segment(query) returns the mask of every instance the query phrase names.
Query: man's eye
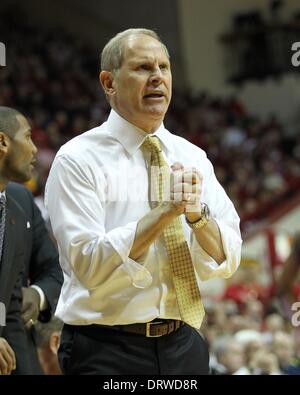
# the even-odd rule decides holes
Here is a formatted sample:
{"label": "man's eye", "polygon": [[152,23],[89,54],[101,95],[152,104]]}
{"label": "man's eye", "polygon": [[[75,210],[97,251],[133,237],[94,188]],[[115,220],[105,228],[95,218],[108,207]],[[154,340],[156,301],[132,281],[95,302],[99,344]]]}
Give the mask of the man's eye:
{"label": "man's eye", "polygon": [[161,64],[160,67],[161,70],[166,70],[167,69],[167,65],[165,64]]}
{"label": "man's eye", "polygon": [[150,65],[146,64],[142,64],[141,66],[140,64],[140,69],[145,70],[150,70]]}

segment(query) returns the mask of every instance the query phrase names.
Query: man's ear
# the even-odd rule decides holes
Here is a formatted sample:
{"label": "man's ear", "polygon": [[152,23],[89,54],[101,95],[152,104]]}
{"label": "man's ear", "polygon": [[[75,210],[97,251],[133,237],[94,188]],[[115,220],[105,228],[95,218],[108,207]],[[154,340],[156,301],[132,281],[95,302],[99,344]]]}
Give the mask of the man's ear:
{"label": "man's ear", "polygon": [[99,75],[99,79],[102,86],[106,95],[108,96],[112,96],[115,92],[114,81],[114,76],[112,72],[106,71],[101,71]]}
{"label": "man's ear", "polygon": [[10,140],[8,136],[3,132],[0,131],[0,152],[2,153],[6,153],[10,145]]}

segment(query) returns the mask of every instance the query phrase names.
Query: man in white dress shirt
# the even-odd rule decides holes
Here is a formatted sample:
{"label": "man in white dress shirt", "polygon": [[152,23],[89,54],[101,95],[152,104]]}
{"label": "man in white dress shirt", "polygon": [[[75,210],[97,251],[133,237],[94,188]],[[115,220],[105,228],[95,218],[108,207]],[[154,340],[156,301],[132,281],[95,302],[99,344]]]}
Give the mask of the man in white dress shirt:
{"label": "man in white dress shirt", "polygon": [[[226,278],[234,273],[240,262],[241,241],[238,216],[231,202],[216,178],[211,164],[203,150],[166,130],[163,121],[171,99],[172,78],[168,51],[155,32],[144,29],[130,29],[120,33],[110,40],[102,51],[100,81],[112,109],[107,121],[100,126],[76,137],[61,147],[53,163],[46,186],[45,201],[58,245],[64,280],[56,314],[65,323],[59,353],[61,367],[65,374],[208,374],[208,349],[198,330],[198,324],[190,324],[181,305],[170,262],[164,231],[179,218],[191,260],[196,281],[219,277]],[[149,152],[144,149],[147,136],[154,137],[161,147],[160,156],[172,174],[169,192],[155,203],[151,192]],[[194,301],[188,300],[186,306],[193,305]]]}

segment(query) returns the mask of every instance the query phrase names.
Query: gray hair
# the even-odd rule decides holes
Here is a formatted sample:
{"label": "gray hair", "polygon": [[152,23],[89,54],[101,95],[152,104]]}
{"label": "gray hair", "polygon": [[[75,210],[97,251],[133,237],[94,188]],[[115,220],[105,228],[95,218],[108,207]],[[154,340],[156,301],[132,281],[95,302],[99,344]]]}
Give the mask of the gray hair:
{"label": "gray hair", "polygon": [[34,334],[36,345],[41,348],[47,344],[49,344],[48,343],[53,332],[57,332],[60,334],[62,330],[63,326],[63,322],[59,319],[56,317],[52,317],[52,318],[49,322],[43,323],[38,321],[34,328],[35,329]]}
{"label": "gray hair", "polygon": [[20,127],[20,124],[17,118],[17,115],[21,115],[20,112],[12,108],[3,106],[0,106],[0,132],[4,133],[8,136],[13,139],[15,135],[18,131]]}
{"label": "gray hair", "polygon": [[169,59],[169,53],[167,48],[155,31],[143,28],[132,28],[121,32],[116,35],[111,39],[107,43],[102,51],[101,56],[101,70],[116,72],[121,67],[123,59],[123,47],[125,40],[131,36],[142,35],[146,35],[151,37],[155,39],[160,42],[165,50]]}

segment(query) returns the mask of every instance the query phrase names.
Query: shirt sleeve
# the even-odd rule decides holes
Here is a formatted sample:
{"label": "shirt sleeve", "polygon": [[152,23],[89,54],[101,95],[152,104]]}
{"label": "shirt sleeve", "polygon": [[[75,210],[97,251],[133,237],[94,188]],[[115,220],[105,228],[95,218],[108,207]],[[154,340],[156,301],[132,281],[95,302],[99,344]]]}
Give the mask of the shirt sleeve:
{"label": "shirt sleeve", "polygon": [[150,273],[140,264],[130,259],[129,256],[135,237],[137,221],[130,222],[123,226],[117,227],[106,232],[105,225],[105,198],[106,180],[101,170],[97,171],[98,182],[94,182],[95,175],[88,167],[80,166],[71,158],[63,156],[58,156],[53,164],[47,182],[45,192],[45,204],[48,209],[53,232],[58,244],[62,268],[68,273],[72,270],[80,282],[88,289],[93,289],[109,280],[111,274],[122,265],[124,276],[130,276],[134,285],[134,278],[138,275],[141,285],[148,285]]}
{"label": "shirt sleeve", "polygon": [[223,278],[229,278],[237,269],[240,263],[242,242],[239,224],[240,224],[240,219],[231,201],[222,187],[216,179],[211,162],[207,160],[208,169],[207,178],[204,178],[202,200],[209,206],[212,216],[218,225],[225,254],[227,260],[219,264],[210,256],[206,253],[198,242],[193,232],[191,234],[191,252],[194,265],[197,272],[201,280],[206,280],[218,277]]}
{"label": "shirt sleeve", "polygon": [[30,285],[31,288],[35,289],[38,293],[40,297],[40,305],[39,307],[40,311],[43,311],[47,309],[48,307],[48,305],[47,300],[43,291],[39,286],[35,285]]}

